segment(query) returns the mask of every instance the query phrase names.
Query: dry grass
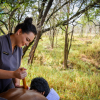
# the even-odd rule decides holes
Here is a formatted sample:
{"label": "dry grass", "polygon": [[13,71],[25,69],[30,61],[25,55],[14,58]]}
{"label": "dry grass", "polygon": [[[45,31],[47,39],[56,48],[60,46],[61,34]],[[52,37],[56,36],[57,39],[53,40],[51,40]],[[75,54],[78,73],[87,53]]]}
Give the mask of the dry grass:
{"label": "dry grass", "polygon": [[40,40],[38,47],[35,54],[35,58],[32,65],[27,65],[27,62],[29,50],[26,54],[23,60],[22,61],[22,67],[23,65],[26,69],[27,68],[28,75],[26,78],[28,86],[30,85],[30,82],[32,78],[39,76],[44,77],[48,82],[51,88],[53,87],[57,92],[62,100],[100,100],[100,76],[99,65],[100,57],[99,53],[98,53],[100,49],[99,47],[100,43],[100,39],[95,37],[92,41],[92,43],[87,45],[84,39],[84,42],[79,39],[81,37],[74,37],[74,39],[72,47],[70,51],[69,58],[69,66],[73,66],[71,67],[73,68],[64,70],[63,65],[63,61],[64,43],[64,37],[63,35],[59,35],[57,42],[57,46],[55,43],[55,48],[53,49],[50,48],[50,43],[48,38],[44,36],[43,35],[42,40]]}

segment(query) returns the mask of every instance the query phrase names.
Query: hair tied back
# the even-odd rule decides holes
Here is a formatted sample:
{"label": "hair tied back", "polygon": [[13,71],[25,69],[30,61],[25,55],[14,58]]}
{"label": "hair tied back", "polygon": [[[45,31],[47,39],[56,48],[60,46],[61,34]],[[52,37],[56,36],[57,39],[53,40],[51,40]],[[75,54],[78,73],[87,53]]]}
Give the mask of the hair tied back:
{"label": "hair tied back", "polygon": [[24,23],[27,24],[32,24],[33,19],[28,17],[26,19],[25,17]]}

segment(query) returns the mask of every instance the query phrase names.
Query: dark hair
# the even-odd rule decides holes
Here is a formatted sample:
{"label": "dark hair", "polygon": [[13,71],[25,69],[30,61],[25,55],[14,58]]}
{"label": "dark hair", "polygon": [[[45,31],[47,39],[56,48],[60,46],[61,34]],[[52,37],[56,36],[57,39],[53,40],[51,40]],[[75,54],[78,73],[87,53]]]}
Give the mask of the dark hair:
{"label": "dark hair", "polygon": [[17,29],[22,29],[22,33],[27,33],[28,35],[29,32],[33,32],[36,36],[37,32],[36,27],[32,24],[32,20],[34,19],[28,17],[26,18],[25,19],[23,23],[17,25],[14,32],[15,33],[19,30]]}
{"label": "dark hair", "polygon": [[33,89],[38,91],[39,92],[45,92],[44,97],[45,95],[45,97],[49,94],[50,90],[48,83],[44,78],[41,77],[37,77],[35,78],[31,81],[30,90],[32,90]]}

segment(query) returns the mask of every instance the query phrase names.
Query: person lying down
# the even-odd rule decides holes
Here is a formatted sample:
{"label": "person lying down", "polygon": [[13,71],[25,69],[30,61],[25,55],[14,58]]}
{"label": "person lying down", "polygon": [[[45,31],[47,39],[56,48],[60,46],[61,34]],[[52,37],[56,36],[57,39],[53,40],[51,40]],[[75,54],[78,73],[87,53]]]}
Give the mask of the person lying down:
{"label": "person lying down", "polygon": [[40,77],[38,77],[34,78],[31,82],[30,89],[28,90],[20,88],[17,88],[11,89],[6,92],[0,94],[0,97],[4,98],[6,98],[1,100],[6,100],[7,99],[8,100],[58,100],[61,98],[59,96],[53,88],[51,90],[49,87],[48,83],[44,78]]}
{"label": "person lying down", "polygon": [[36,90],[28,90],[20,88],[12,88],[14,89],[9,89],[9,90],[0,94],[0,98],[1,96],[0,100],[47,100],[47,98],[44,98],[46,97],[40,94],[41,93],[34,91]]}

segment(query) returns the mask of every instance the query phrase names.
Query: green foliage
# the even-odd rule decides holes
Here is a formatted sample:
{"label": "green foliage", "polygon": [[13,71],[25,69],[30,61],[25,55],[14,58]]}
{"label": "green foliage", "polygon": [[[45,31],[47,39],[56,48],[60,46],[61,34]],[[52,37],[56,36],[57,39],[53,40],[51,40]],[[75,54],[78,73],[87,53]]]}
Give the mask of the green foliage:
{"label": "green foliage", "polygon": [[[90,41],[92,37],[87,37],[83,36],[83,38],[77,37],[79,36],[74,36],[74,41],[73,39],[72,47],[69,54],[69,59],[68,63],[69,69],[67,69],[65,70],[63,66],[64,41],[64,35],[59,34],[59,35],[57,38],[57,44],[54,45],[54,49],[51,49],[49,39],[48,37],[43,35],[42,39],[40,41],[36,51],[34,60],[32,65],[27,65],[28,55],[31,48],[32,47],[30,47],[22,61],[22,65],[20,66],[27,68],[28,75],[26,78],[28,87],[29,86],[30,86],[31,79],[32,79],[39,76],[44,77],[48,82],[50,86],[50,88],[54,88],[57,92],[62,100],[99,100],[100,98],[100,70],[97,68],[96,63],[98,64],[98,68],[99,66],[100,58],[100,54],[97,52],[100,51],[99,47],[100,41],[100,36],[95,37],[92,41],[92,44],[87,44],[87,40]],[[84,42],[83,40],[84,38]]]}

